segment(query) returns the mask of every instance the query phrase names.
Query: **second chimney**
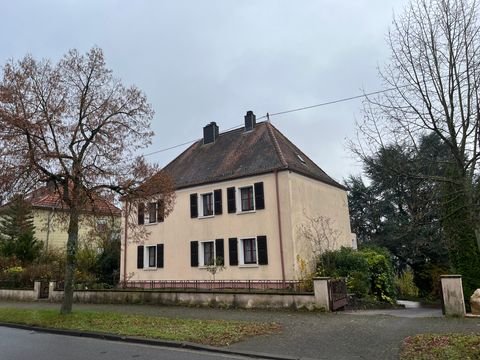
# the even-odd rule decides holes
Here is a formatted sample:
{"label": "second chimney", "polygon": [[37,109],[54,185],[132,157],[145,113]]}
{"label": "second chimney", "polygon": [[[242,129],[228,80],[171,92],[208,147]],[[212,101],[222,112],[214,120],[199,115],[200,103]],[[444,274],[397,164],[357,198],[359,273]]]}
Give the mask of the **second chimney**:
{"label": "second chimney", "polygon": [[245,131],[248,131],[253,130],[256,125],[256,117],[253,111],[247,111],[247,112],[244,118],[245,120]]}
{"label": "second chimney", "polygon": [[219,133],[219,129],[216,123],[214,122],[209,123],[211,124],[206,125],[203,129],[203,143],[205,144],[214,143],[215,141],[218,137]]}

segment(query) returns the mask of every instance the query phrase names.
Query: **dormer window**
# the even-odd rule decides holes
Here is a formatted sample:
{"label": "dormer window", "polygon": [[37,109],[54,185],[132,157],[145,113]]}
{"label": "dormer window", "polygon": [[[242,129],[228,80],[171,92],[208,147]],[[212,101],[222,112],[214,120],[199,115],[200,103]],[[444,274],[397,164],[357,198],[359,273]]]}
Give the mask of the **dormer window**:
{"label": "dormer window", "polygon": [[298,154],[296,154],[298,159],[304,164],[306,164],[306,163],[302,156]]}

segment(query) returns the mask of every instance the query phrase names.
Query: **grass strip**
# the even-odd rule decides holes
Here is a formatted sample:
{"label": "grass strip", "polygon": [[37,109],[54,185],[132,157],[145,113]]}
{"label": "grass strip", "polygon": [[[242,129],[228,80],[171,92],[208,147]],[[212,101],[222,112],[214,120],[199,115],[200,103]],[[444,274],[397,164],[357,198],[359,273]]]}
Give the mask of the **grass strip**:
{"label": "grass strip", "polygon": [[57,310],[31,310],[8,308],[1,308],[0,313],[0,322],[12,323],[51,328],[99,332],[118,335],[143,337],[153,339],[160,339],[178,341],[184,341],[215,346],[225,346],[241,340],[246,337],[279,332],[281,328],[279,324],[241,321],[209,320],[169,318],[112,312],[75,311],[68,315],[60,315]]}
{"label": "grass strip", "polygon": [[467,360],[480,359],[480,334],[424,334],[408,337],[403,341],[402,348],[400,355],[400,360]]}

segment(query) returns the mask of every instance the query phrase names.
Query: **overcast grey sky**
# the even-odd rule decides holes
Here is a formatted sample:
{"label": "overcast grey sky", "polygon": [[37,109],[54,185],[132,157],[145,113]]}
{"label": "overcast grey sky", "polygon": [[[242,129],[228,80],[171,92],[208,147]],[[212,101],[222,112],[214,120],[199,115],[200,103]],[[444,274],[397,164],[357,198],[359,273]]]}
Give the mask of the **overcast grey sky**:
{"label": "overcast grey sky", "polygon": [[[310,1],[264,0],[172,1],[150,0],[69,0],[47,1],[0,0],[2,15],[0,26],[0,64],[11,58],[17,59],[29,53],[38,58],[57,59],[73,47],[85,52],[95,45],[103,48],[108,65],[125,84],[134,84],[145,91],[156,112],[153,127],[156,134],[152,145],[146,153],[202,137],[202,126],[215,120],[221,131],[242,123],[246,110],[253,110],[258,116],[360,94],[362,90],[373,91],[381,89],[376,67],[388,61],[389,54],[385,39],[393,14],[401,12],[407,0],[324,0]],[[338,180],[361,171],[346,147],[346,139],[354,136],[354,120],[361,117],[361,101],[357,100],[270,118],[273,124],[278,128],[329,174]],[[184,150],[185,146],[148,157],[163,166]]]}

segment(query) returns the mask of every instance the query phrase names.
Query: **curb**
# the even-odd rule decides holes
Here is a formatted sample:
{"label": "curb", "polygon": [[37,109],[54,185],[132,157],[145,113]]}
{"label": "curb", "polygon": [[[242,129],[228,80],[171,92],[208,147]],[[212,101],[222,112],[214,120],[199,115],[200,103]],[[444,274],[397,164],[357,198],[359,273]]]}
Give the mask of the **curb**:
{"label": "curb", "polygon": [[191,350],[221,354],[243,356],[259,359],[278,360],[299,360],[302,358],[288,356],[267,354],[267,353],[241,351],[225,349],[206,345],[201,345],[189,342],[182,342],[166,340],[158,340],[136,337],[124,336],[105,333],[49,328],[10,323],[0,322],[0,327],[5,327],[24,330],[68,336],[80,337],[105,340],[119,342],[164,347]]}

